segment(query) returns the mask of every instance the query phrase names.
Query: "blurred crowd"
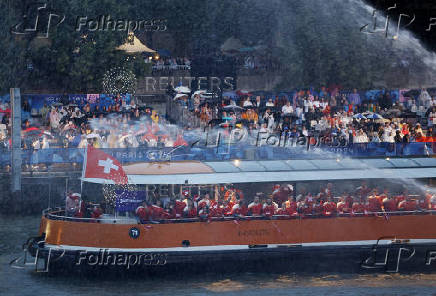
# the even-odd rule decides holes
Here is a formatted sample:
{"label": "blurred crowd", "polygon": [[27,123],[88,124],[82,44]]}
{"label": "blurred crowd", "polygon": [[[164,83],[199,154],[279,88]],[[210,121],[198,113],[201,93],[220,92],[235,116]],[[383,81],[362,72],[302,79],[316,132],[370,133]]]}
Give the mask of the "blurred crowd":
{"label": "blurred crowd", "polygon": [[315,95],[309,90],[297,92],[293,99],[286,96],[267,97],[260,95],[253,95],[247,92],[237,97],[229,97],[223,96],[222,100],[213,100],[203,99],[201,94],[196,94],[187,102],[180,99],[180,104],[188,105],[194,114],[199,118],[201,127],[206,128],[217,126],[227,129],[240,128],[245,128],[250,132],[262,132],[272,134],[280,134],[287,133],[292,136],[336,136],[342,138],[349,143],[385,142],[385,143],[432,142],[436,141],[436,134],[434,130],[436,123],[436,95],[431,96],[426,90],[422,89],[416,99],[412,97],[407,97],[401,102],[395,101],[388,91],[374,99],[370,100],[362,98],[355,88],[350,94],[341,93],[336,89],[331,91],[323,88]]}
{"label": "blurred crowd", "polygon": [[147,60],[147,62],[152,62],[152,70],[153,74],[170,74],[174,71],[179,70],[190,70],[191,68],[191,61],[186,57],[179,57],[175,58],[169,57],[162,57],[158,59],[155,59]]}
{"label": "blurred crowd", "polygon": [[[50,148],[85,148],[88,143],[97,148],[158,147],[171,147],[187,145],[183,138],[182,134],[177,127],[167,124],[157,111],[150,107],[138,107],[133,99],[128,103],[122,97],[116,104],[100,109],[99,105],[86,104],[81,108],[74,104],[64,105],[60,103],[52,106],[44,105],[40,111],[40,117],[23,120],[21,133],[23,149],[36,150]],[[0,138],[3,148],[10,148],[11,122],[10,112],[3,115],[0,130]],[[27,101],[23,101],[22,109],[26,110]]]}

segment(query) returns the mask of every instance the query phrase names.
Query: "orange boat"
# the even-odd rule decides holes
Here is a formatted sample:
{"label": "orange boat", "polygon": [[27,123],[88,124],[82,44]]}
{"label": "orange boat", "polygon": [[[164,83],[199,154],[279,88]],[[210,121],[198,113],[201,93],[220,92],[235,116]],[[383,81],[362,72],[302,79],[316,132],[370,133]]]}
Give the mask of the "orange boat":
{"label": "orange boat", "polygon": [[[97,219],[67,217],[63,209],[47,209],[43,214],[38,237],[30,239],[27,244],[27,249],[35,258],[35,264],[39,270],[111,269],[160,271],[193,269],[201,271],[215,269],[235,270],[281,268],[292,271],[366,272],[370,271],[397,272],[413,271],[426,272],[436,272],[436,211],[428,210],[371,213],[351,215],[345,214],[328,217],[309,215],[263,217],[259,216],[236,216],[207,219],[195,218],[140,222],[136,217],[107,215]],[[371,161],[372,167],[368,166],[367,160],[359,160],[344,164],[334,160],[310,160],[274,162],[263,161],[195,162],[178,162],[125,166],[124,170],[128,173],[130,183],[156,189],[157,184],[164,184],[169,195],[187,188],[200,192],[202,186],[218,191],[218,184],[233,184],[242,188],[261,186],[266,183],[289,182],[296,188],[304,181],[311,186],[320,182],[336,180],[351,183],[357,180],[378,180],[388,178],[407,183],[402,175],[419,178],[431,184],[434,177],[436,164],[434,159],[380,159]],[[38,261],[44,262],[42,268]],[[217,182],[210,182],[212,178]]]}

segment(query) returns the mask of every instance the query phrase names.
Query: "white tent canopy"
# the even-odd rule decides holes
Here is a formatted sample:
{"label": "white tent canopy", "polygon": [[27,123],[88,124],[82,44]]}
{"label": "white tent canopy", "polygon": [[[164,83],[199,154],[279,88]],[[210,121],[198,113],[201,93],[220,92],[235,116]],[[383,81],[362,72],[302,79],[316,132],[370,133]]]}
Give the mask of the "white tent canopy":
{"label": "white tent canopy", "polygon": [[129,54],[144,53],[144,52],[151,53],[156,53],[156,51],[152,49],[149,48],[145,45],[132,33],[130,33],[128,38],[129,40],[129,38],[134,39],[131,41],[127,40],[126,43],[125,43],[115,49],[124,51]]}

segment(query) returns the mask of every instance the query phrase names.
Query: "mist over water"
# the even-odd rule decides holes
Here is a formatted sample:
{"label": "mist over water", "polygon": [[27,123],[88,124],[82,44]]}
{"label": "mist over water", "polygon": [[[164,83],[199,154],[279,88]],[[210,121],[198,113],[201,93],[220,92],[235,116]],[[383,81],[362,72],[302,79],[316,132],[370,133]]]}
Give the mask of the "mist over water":
{"label": "mist over water", "polygon": [[303,86],[336,83],[343,85],[345,81],[357,81],[366,85],[384,85],[383,81],[389,85],[402,88],[426,86],[433,86],[436,81],[436,54],[428,50],[405,26],[412,20],[413,16],[407,17],[403,16],[400,22],[400,28],[396,40],[392,40],[397,33],[398,17],[393,15],[393,11],[397,14],[407,12],[398,7],[390,12],[389,19],[388,39],[385,35],[386,11],[377,11],[377,24],[376,28],[379,32],[372,34],[361,32],[363,26],[368,25],[367,30],[372,31],[374,26],[373,19],[374,8],[361,0],[333,0],[329,1],[307,0],[279,0],[267,2],[252,0],[260,9],[270,9],[276,13],[276,28],[272,29],[275,36],[275,43],[284,53],[289,77],[285,82],[292,85],[303,82]]}
{"label": "mist over water", "polygon": [[[412,20],[413,15],[410,15],[410,18],[403,18],[400,22],[400,29],[397,40],[392,40],[395,42],[389,42],[389,39],[382,43],[382,39],[386,39],[383,32],[376,34],[367,34],[373,37],[370,41],[376,46],[385,46],[389,50],[389,45],[392,45],[392,51],[397,55],[400,62],[408,61],[411,57],[411,55],[419,59],[427,66],[429,71],[436,71],[436,53],[430,51],[423,46],[422,42],[418,39],[409,30],[402,28]],[[372,15],[374,11],[373,7],[367,4],[362,0],[350,0],[351,2],[350,12],[356,24],[361,24],[363,25],[369,23],[372,27],[371,18],[367,17]],[[392,16],[390,18],[390,24],[388,34],[388,38],[392,39],[393,36],[397,34],[398,17]],[[379,12],[380,16],[377,20],[378,25],[377,29],[383,29],[386,21],[386,16],[382,16]],[[332,0],[334,1],[344,3],[344,1],[338,0]]]}

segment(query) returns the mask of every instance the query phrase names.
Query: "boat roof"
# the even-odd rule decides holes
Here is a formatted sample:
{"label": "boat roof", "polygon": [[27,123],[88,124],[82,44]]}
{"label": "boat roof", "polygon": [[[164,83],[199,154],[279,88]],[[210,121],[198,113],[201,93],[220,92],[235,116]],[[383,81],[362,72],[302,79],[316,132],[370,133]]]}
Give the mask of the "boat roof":
{"label": "boat roof", "polygon": [[[199,161],[182,161],[143,163],[123,166],[131,184],[196,184],[200,185],[207,184],[250,183],[304,181],[339,180],[370,179],[405,179],[436,178],[436,158],[388,158],[384,159],[340,159],[294,160],[274,160],[262,161],[240,160],[203,162]],[[99,179],[84,179],[84,181],[103,184],[112,184],[107,181]]]}

